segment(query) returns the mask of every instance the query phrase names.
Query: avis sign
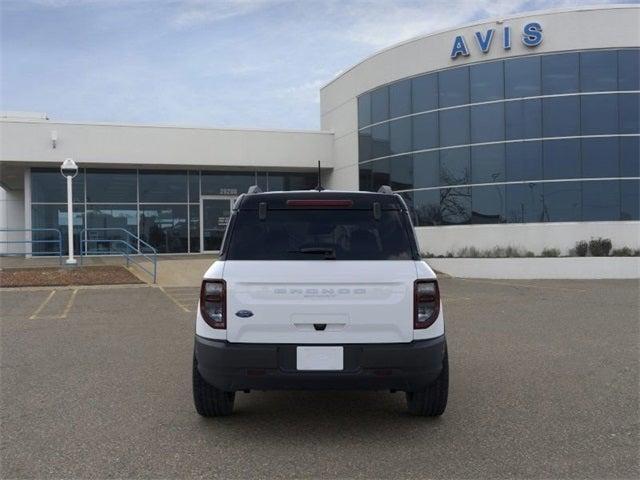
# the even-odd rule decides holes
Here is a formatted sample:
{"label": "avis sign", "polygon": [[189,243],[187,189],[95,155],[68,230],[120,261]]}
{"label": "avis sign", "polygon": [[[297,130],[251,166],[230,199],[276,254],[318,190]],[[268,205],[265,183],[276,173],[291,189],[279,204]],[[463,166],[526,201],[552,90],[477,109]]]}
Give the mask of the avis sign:
{"label": "avis sign", "polygon": [[[543,38],[541,25],[537,22],[530,22],[523,26],[520,39],[523,44],[528,47],[536,47],[541,43]],[[475,40],[481,52],[488,53],[496,35],[496,29],[490,28],[486,32],[476,31],[474,35]],[[470,56],[470,51],[463,35],[459,35],[455,37],[450,57],[455,60],[458,56]],[[507,50],[511,49],[512,37],[511,27],[505,26],[502,30],[502,49]]]}

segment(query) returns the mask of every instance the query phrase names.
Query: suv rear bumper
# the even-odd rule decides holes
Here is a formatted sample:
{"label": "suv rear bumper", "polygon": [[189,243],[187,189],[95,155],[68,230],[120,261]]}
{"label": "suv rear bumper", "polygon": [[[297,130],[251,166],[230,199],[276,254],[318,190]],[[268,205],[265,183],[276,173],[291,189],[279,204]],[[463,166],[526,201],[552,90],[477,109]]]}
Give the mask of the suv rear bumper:
{"label": "suv rear bumper", "polygon": [[422,390],[437,378],[442,368],[446,344],[444,335],[437,338],[400,344],[344,344],[344,371],[297,371],[296,366],[296,344],[238,344],[196,336],[195,351],[199,374],[209,383],[219,389],[226,391],[249,390],[390,390],[416,391]]}

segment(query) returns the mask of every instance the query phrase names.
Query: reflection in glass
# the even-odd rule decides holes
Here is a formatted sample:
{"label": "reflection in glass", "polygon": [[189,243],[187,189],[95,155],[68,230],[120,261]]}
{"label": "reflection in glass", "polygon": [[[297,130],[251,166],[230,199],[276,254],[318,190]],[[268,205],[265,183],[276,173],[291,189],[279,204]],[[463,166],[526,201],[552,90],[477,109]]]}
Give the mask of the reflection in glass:
{"label": "reflection in glass", "polygon": [[561,179],[580,178],[581,174],[580,155],[580,139],[565,139],[563,140],[549,140],[543,142],[543,170],[545,179]]}
{"label": "reflection in glass", "polygon": [[188,206],[189,210],[189,225],[190,247],[190,252],[195,253],[200,252],[200,210],[199,205],[192,204]]}
{"label": "reflection in glass", "polygon": [[587,181],[582,183],[583,221],[611,221],[620,219],[620,181],[614,180],[612,181]]}
{"label": "reflection in glass", "polygon": [[[36,203],[40,202],[45,203],[66,203],[67,199],[66,178],[62,176],[59,169],[49,169],[31,168],[31,180],[32,202]],[[73,199],[73,203],[84,203],[84,174],[83,169],[79,169],[79,171],[72,181]]]}
{"label": "reflection in glass", "polygon": [[229,200],[223,199],[203,199],[203,221],[202,225],[203,237],[203,251],[219,251],[222,244],[223,237],[231,214],[231,204]]}
{"label": "reflection in glass", "polygon": [[372,153],[373,151],[372,147],[371,128],[367,128],[362,130],[358,132],[359,151],[359,155],[358,157],[360,162],[368,160],[372,158]]}
{"label": "reflection in glass", "polygon": [[[67,229],[68,225],[67,210],[67,205],[56,205],[32,204],[31,211],[31,222],[34,229],[40,228],[55,229],[60,230],[61,236],[54,232],[32,232],[32,239],[34,242],[32,245],[32,254],[53,254],[57,255],[59,247],[58,240],[60,237],[62,241],[62,255],[68,255],[68,236]],[[80,246],[79,242],[81,230],[84,228],[84,206],[81,204],[73,204],[73,213],[74,250],[78,255],[80,252]],[[9,249],[15,251],[16,244],[9,244]],[[61,176],[59,172],[56,173]]]}
{"label": "reflection in glass", "polygon": [[439,151],[433,151],[429,152],[418,153],[413,155],[414,188],[421,188],[439,186]]}
{"label": "reflection in glass", "polygon": [[484,224],[503,223],[505,220],[505,185],[492,185],[490,186],[472,187],[472,216],[471,223],[476,224]]}
{"label": "reflection in glass", "polygon": [[620,108],[620,129],[619,133],[624,134],[636,134],[640,133],[640,124],[639,120],[640,114],[640,95],[627,93],[618,95]]}
{"label": "reflection in glass", "polygon": [[366,163],[361,163],[359,166],[359,190],[364,191],[372,191],[372,165],[371,161]]}
{"label": "reflection in glass", "polygon": [[576,136],[580,135],[580,98],[576,96],[568,97],[555,97],[543,99],[543,133],[545,137]]}
{"label": "reflection in glass", "polygon": [[541,57],[542,87],[542,94],[546,95],[579,92],[579,53],[565,53],[563,54],[545,55]]}
{"label": "reflection in glass", "polygon": [[389,87],[390,107],[390,118],[393,118],[410,114],[411,112],[411,81],[409,79],[396,82]]}
{"label": "reflection in glass", "polygon": [[375,123],[389,119],[389,90],[387,86],[376,89],[371,94],[371,123]]}
{"label": "reflection in glass", "polygon": [[437,109],[438,107],[438,78],[436,73],[424,75],[412,79],[412,112],[414,113]]}
{"label": "reflection in glass", "polygon": [[188,202],[187,194],[188,186],[187,175],[185,171],[149,170],[139,170],[139,202]]}
{"label": "reflection in glass", "polygon": [[[125,205],[87,205],[87,228],[91,228],[108,229],[109,230],[88,230],[87,235],[89,240],[109,239],[114,240],[121,240],[124,242],[131,243],[131,237],[119,229],[127,230],[134,235],[138,236],[137,204]],[[117,253],[121,253],[125,247],[124,243],[92,241],[88,243],[89,250],[102,254]],[[137,249],[137,245],[131,245]]]}
{"label": "reflection in glass", "polygon": [[505,94],[506,98],[514,98],[540,95],[541,88],[540,83],[540,57],[536,56],[532,57],[524,57],[505,61]]}
{"label": "reflection in glass", "polygon": [[188,252],[188,242],[189,230],[188,228],[187,205],[142,205],[140,213],[140,238],[145,241],[157,249],[158,253],[184,253]]}
{"label": "reflection in glass", "polygon": [[120,203],[137,202],[137,170],[90,169],[86,169],[86,191],[87,202],[96,203]]}
{"label": "reflection in glass", "polygon": [[419,226],[433,226],[442,224],[442,215],[440,205],[440,190],[436,189],[431,190],[422,190],[413,192],[413,207],[416,224]]}
{"label": "reflection in glass", "polygon": [[621,198],[621,205],[620,220],[640,220],[640,180],[620,180]]}
{"label": "reflection in glass", "polygon": [[580,182],[551,182],[543,184],[543,220],[547,222],[563,222],[580,221],[581,217],[581,193]]}
{"label": "reflection in glass", "polygon": [[358,127],[360,128],[371,124],[371,100],[369,94],[362,94],[358,99]]}
{"label": "reflection in glass", "polygon": [[468,184],[470,179],[470,160],[469,147],[463,147],[454,149],[442,150],[440,153],[440,167],[439,171],[440,177],[440,185],[453,185]]}
{"label": "reflection in glass", "polygon": [[640,90],[640,49],[631,49],[627,50],[618,50],[618,60],[618,90],[624,91],[629,90]]}
{"label": "reflection in glass", "polygon": [[189,202],[199,202],[200,198],[200,180],[199,171],[189,171],[188,175],[189,177]]}
{"label": "reflection in glass", "polygon": [[412,118],[413,138],[412,136],[413,146],[413,151],[418,150],[429,149],[438,147],[438,113],[436,112],[417,115]]}
{"label": "reflection in glass", "polygon": [[504,103],[497,103],[495,104],[476,105],[471,107],[471,143],[478,143],[504,140],[505,134]]}
{"label": "reflection in glass", "polygon": [[440,147],[448,146],[463,145],[470,143],[469,120],[469,107],[439,111],[440,141]]}
{"label": "reflection in glass", "polygon": [[372,141],[372,158],[375,158],[390,155],[389,134],[389,123],[383,123],[385,124],[378,125],[371,127]]}
{"label": "reflection in glass", "polygon": [[439,108],[465,104],[469,103],[469,71],[468,67],[461,67],[439,72]]}
{"label": "reflection in glass", "polygon": [[505,144],[499,144],[497,145],[491,145],[471,147],[471,165],[472,179],[471,183],[490,183],[503,182],[505,179]]}
{"label": "reflection in glass", "polygon": [[504,73],[502,61],[490,62],[470,66],[470,99],[471,103],[495,100],[504,98]]}
{"label": "reflection in glass", "polygon": [[505,103],[505,116],[506,140],[518,139],[539,138],[542,136],[542,102],[539,98],[530,100],[514,101]]}
{"label": "reflection in glass", "polygon": [[543,221],[542,194],[542,185],[535,183],[529,183],[525,184],[510,184],[506,185],[506,214],[508,223],[535,223]]}
{"label": "reflection in glass", "polygon": [[622,137],[619,139],[620,143],[620,175],[623,177],[640,177],[640,137]]}
{"label": "reflection in glass", "polygon": [[613,91],[617,90],[618,82],[618,60],[616,51],[593,51],[589,52],[580,52],[580,67],[581,91],[585,92],[604,91]]}
{"label": "reflection in glass", "polygon": [[383,185],[390,185],[390,159],[388,158],[371,162],[372,172],[372,190],[376,191]]}
{"label": "reflection in glass", "polygon": [[613,93],[608,95],[586,95],[581,97],[581,129],[583,135],[610,134],[618,133],[618,96]]}
{"label": "reflection in glass", "polygon": [[468,224],[471,220],[471,189],[468,187],[460,187],[456,188],[444,188],[440,189],[440,207],[443,225],[451,225]]}
{"label": "reflection in glass", "polygon": [[528,142],[509,143],[505,145],[506,154],[505,165],[507,181],[540,180],[543,178],[542,160],[542,141]]}
{"label": "reflection in glass", "polygon": [[413,157],[410,155],[402,155],[404,156],[393,157],[390,161],[390,185],[393,190],[407,190],[413,188]]}
{"label": "reflection in glass", "polygon": [[619,165],[618,161],[619,155],[618,149],[619,137],[606,137],[604,138],[584,138],[581,140],[582,158],[582,178],[607,177],[619,177]]}
{"label": "reflection in glass", "polygon": [[411,137],[412,132],[411,117],[406,117],[396,120],[394,120],[389,123],[390,138],[390,153],[395,154],[408,152],[412,150]]}

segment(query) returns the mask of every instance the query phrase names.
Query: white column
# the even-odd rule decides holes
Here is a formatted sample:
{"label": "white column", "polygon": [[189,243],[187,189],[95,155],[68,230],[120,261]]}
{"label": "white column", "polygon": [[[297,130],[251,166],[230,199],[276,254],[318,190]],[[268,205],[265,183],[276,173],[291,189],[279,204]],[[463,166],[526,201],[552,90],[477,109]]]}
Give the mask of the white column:
{"label": "white column", "polygon": [[72,188],[72,184],[73,176],[66,176],[67,184],[67,206],[68,248],[69,256],[67,260],[66,259],[66,264],[75,265],[77,262],[74,257],[73,232],[73,203]]}

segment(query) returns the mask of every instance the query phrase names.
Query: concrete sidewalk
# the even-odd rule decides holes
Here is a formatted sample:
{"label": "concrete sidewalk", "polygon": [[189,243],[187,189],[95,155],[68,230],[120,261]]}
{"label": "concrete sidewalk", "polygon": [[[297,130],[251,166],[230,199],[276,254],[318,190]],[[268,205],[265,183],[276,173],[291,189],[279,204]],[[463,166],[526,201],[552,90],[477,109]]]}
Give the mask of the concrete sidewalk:
{"label": "concrete sidewalk", "polygon": [[[200,286],[203,274],[216,259],[217,255],[204,254],[200,255],[164,255],[158,256],[157,267],[157,284],[161,286],[176,287],[185,287]],[[60,266],[58,257],[40,257],[26,258],[25,257],[0,257],[0,268],[31,268],[54,267]],[[120,255],[112,255],[110,256],[92,256],[83,258],[83,265],[87,266],[102,265],[127,265],[124,257]],[[151,283],[152,279],[148,273],[131,263],[129,270],[145,283]],[[149,262],[143,261],[143,267],[151,271],[152,267]],[[67,269],[76,267],[67,267],[63,264]]]}

